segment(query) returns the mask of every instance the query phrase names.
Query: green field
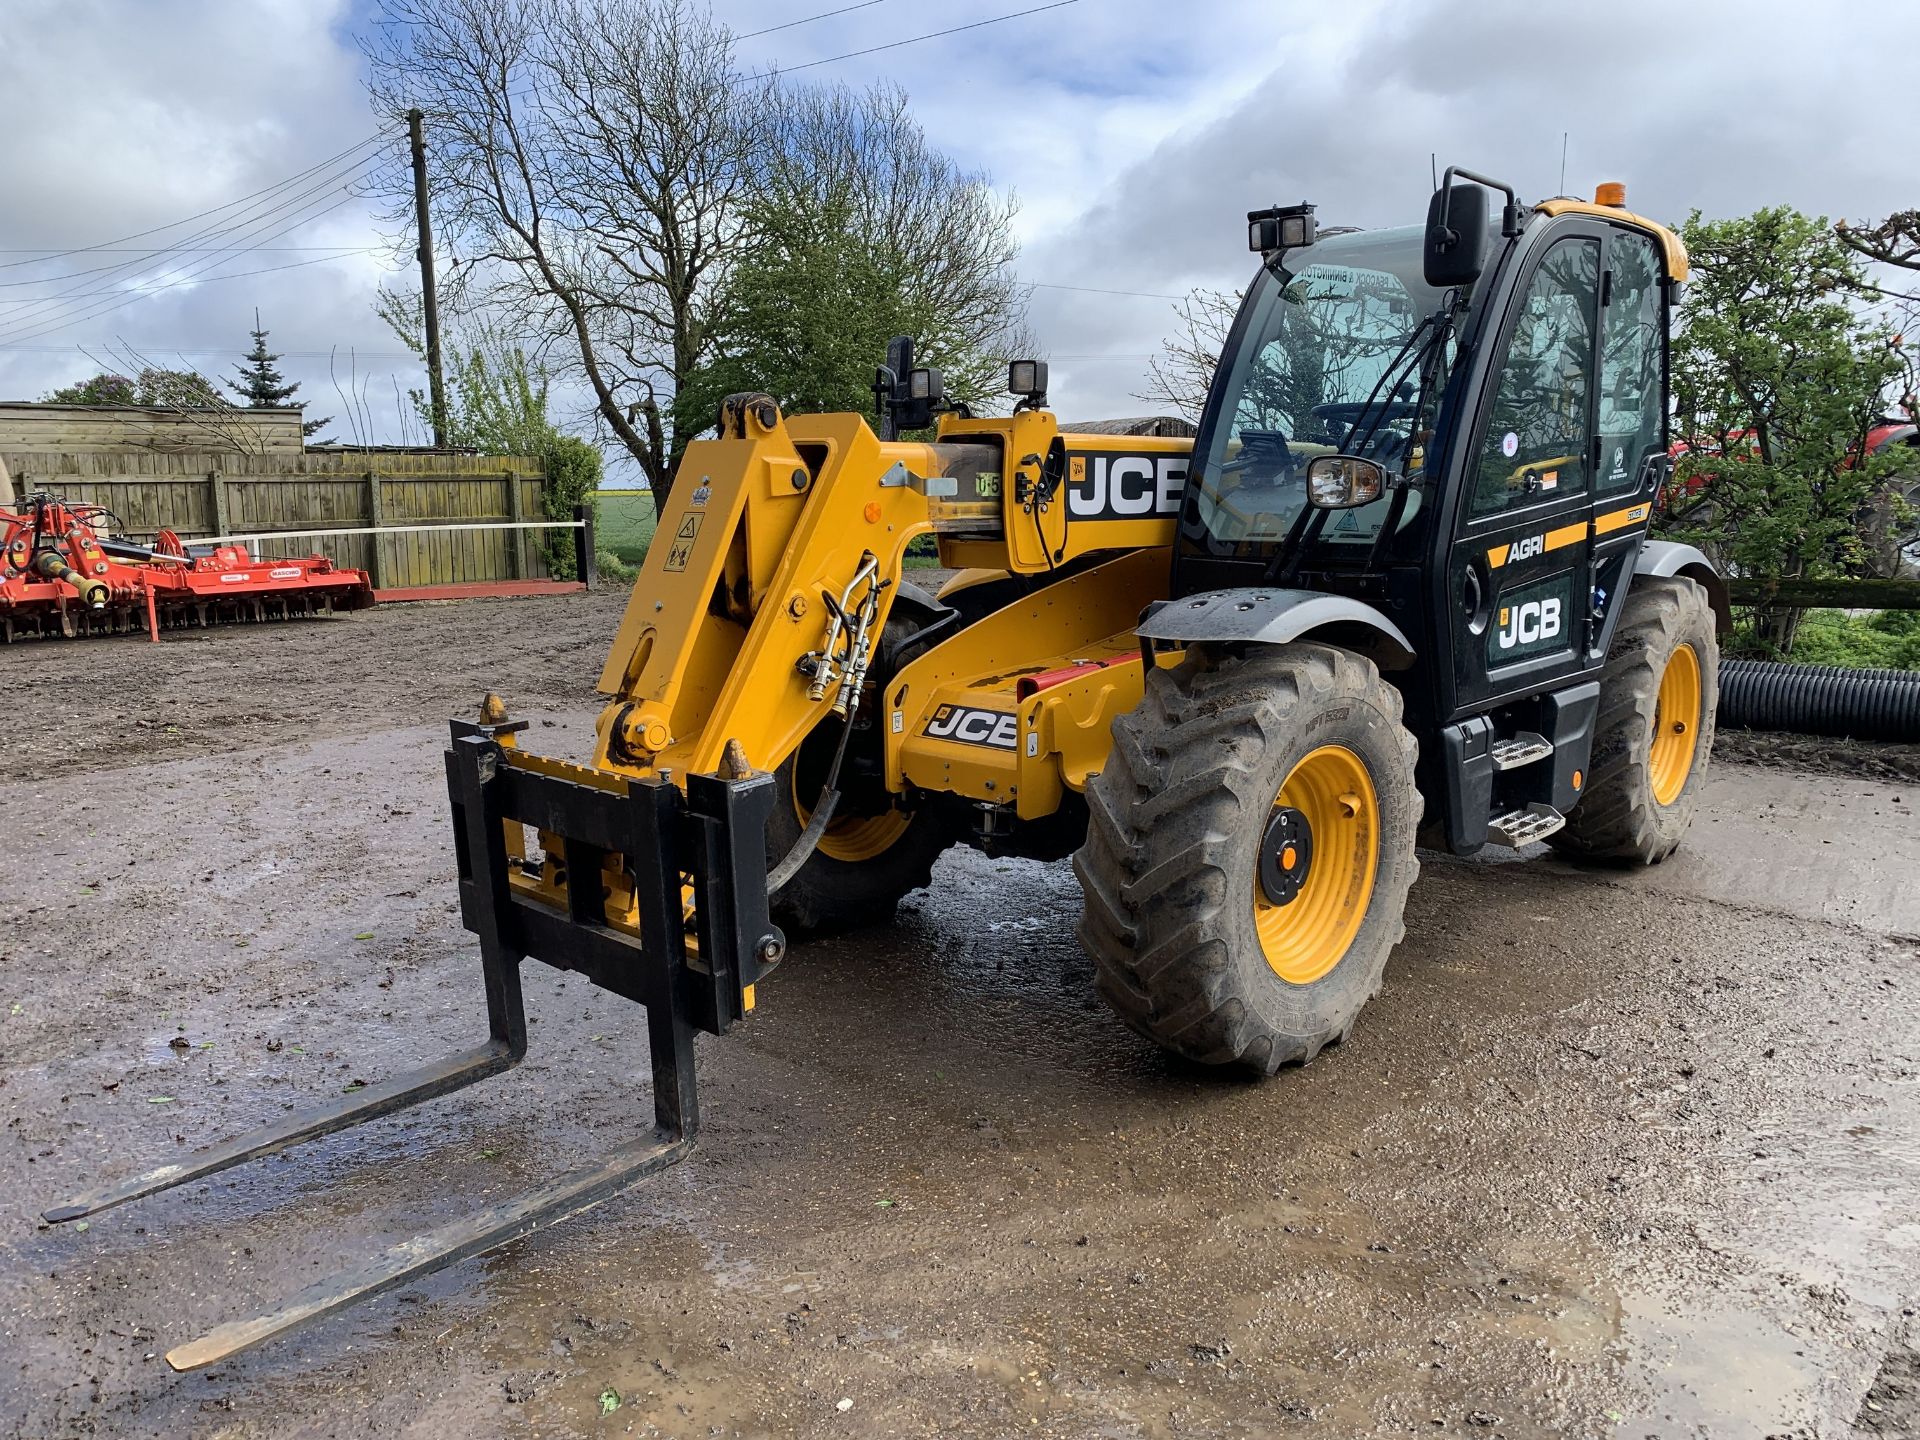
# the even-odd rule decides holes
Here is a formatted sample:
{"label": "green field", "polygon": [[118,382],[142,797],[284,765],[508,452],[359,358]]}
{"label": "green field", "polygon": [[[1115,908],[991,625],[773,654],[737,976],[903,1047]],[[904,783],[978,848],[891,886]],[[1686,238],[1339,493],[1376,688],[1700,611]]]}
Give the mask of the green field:
{"label": "green field", "polygon": [[655,527],[655,507],[651,492],[645,489],[601,490],[595,492],[597,516],[597,549],[614,554],[626,564],[637,567],[643,559]]}

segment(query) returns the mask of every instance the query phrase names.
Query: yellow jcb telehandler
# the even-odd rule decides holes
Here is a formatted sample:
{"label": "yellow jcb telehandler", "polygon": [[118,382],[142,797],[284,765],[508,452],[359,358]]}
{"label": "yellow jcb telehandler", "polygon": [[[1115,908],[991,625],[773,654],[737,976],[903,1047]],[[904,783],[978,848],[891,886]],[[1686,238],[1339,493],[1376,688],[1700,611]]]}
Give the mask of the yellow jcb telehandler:
{"label": "yellow jcb telehandler", "polygon": [[[728,398],[715,438],[690,445],[600,680],[605,704],[590,766],[529,754],[500,703],[454,729],[446,755],[464,923],[478,934],[491,1034],[479,1047],[48,1212],[70,1220],[435,1096],[513,1066],[526,1051],[519,966],[533,957],[646,1006],[656,1123],[591,1167],[400,1246],[261,1315],[171,1351],[174,1368],[197,1367],[590,1205],[685,1154],[697,1130],[693,1037],[741,1022],[793,935],[885,917],[952,845],[1073,862],[1085,900],[1078,930],[1103,996],[1133,1030],[1192,1059],[1268,1074],[1347,1036],[1401,935],[1417,842],[1456,853],[1542,841],[1574,856],[1652,864],[1681,843],[1710,754],[1726,588],[1699,551],[1646,537],[1667,464],[1667,333],[1688,262],[1673,233],[1624,209],[1624,192],[1525,206],[1501,183],[1450,168],[1421,226],[1320,234],[1310,204],[1253,212],[1248,237],[1260,259],[1192,438],[1063,430],[1047,406],[1044,363],[1013,363],[1009,417],[972,417],[898,341],[876,380],[877,429],[856,413],[785,418],[766,394]],[[929,595],[902,568],[909,543],[930,534],[956,579]]]}

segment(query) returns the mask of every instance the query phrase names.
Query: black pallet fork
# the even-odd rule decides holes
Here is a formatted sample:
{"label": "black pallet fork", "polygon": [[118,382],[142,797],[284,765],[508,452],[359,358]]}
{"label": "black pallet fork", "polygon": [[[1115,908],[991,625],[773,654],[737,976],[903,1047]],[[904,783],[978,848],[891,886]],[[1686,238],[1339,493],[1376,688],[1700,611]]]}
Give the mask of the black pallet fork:
{"label": "black pallet fork", "polygon": [[[765,873],[765,828],[773,799],[773,777],[688,776],[686,792],[661,779],[629,782],[623,792],[516,765],[500,737],[523,727],[455,722],[445,762],[453,816],[463,922],[479,936],[490,1032],[486,1043],[44,1212],[49,1223],[75,1220],[446,1094],[516,1066],[528,1049],[519,964],[527,957],[586,976],[592,983],[646,1006],[656,1120],[651,1132],[517,1198],[397,1244],[362,1266],[316,1283],[263,1315],[222,1325],[165,1356],[176,1372],[205,1367],[329,1314],[583,1211],[689,1154],[698,1128],[694,1033],[723,1034],[746,1014],[746,992],[784,955],[784,938],[769,918]],[[567,912],[519,897],[511,889],[506,824],[522,822],[566,840]],[[605,856],[621,855],[637,889],[640,938],[606,924],[600,877]],[[685,914],[683,885],[692,882],[692,916]]]}

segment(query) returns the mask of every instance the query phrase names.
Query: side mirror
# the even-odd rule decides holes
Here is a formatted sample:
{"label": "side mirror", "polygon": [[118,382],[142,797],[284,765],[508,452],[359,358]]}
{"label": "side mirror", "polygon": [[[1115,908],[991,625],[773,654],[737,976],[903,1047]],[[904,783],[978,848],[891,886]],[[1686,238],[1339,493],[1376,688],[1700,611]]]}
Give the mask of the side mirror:
{"label": "side mirror", "polygon": [[1489,217],[1488,192],[1477,185],[1454,185],[1450,181],[1434,194],[1430,202],[1423,249],[1423,270],[1426,283],[1438,289],[1471,285],[1483,272],[1486,256]]}
{"label": "side mirror", "polygon": [[1307,468],[1307,488],[1309,504],[1321,509],[1343,509],[1360,507],[1376,501],[1386,489],[1388,477],[1385,467],[1373,460],[1350,455],[1337,454],[1317,457],[1311,460]]}

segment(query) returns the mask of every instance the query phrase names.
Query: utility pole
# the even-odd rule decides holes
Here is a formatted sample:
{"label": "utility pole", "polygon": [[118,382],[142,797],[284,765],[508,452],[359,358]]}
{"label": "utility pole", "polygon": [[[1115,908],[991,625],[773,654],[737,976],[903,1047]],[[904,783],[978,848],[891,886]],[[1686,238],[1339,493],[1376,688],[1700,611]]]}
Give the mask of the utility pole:
{"label": "utility pole", "polygon": [[414,107],[408,113],[418,241],[417,255],[421,276],[425,337],[429,375],[433,442],[436,448],[446,448],[448,444],[446,410],[429,207],[422,111]]}

